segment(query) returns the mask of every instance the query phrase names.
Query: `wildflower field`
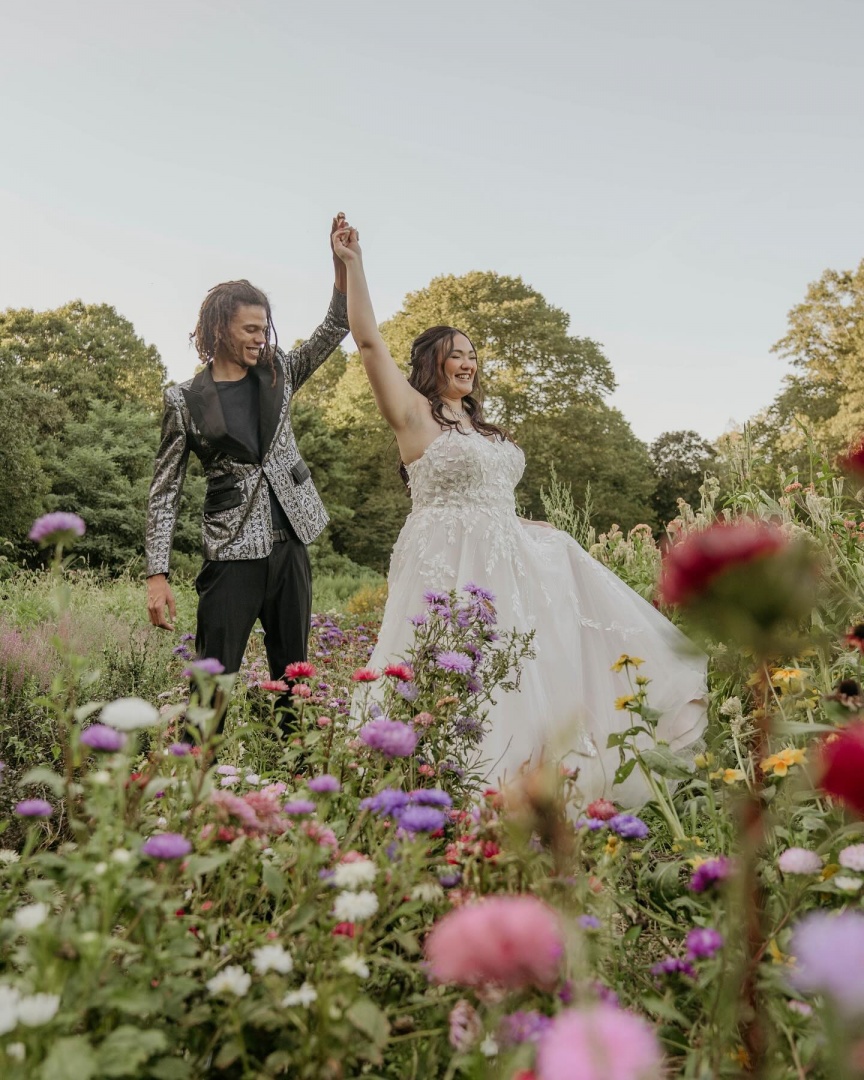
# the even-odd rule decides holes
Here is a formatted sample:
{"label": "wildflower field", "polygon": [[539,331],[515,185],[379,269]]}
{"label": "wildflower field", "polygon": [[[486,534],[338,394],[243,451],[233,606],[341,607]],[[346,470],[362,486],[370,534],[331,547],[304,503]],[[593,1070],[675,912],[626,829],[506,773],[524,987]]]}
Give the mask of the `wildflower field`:
{"label": "wildflower field", "polygon": [[[181,590],[182,624],[175,637],[142,626],[142,585],[129,578],[103,583],[73,561],[78,520],[64,514],[36,530],[52,561],[43,573],[8,576],[0,624],[0,1068],[4,1077],[67,1080],[112,1077],[478,1078],[533,1080],[644,1080],[754,1076],[824,1080],[864,1076],[864,723],[860,670],[864,648],[864,514],[855,481],[815,470],[811,483],[791,475],[775,500],[740,477],[724,498],[709,479],[699,509],[682,505],[663,558],[648,528],[594,537],[563,498],[551,499],[548,514],[635,588],[682,622],[710,655],[709,731],[694,763],[653,742],[652,673],[637,655],[618,659],[621,693],[608,709],[629,712],[633,726],[618,737],[622,777],[639,768],[653,791],[653,801],[635,811],[610,799],[582,805],[577,760],[547,761],[498,790],[483,782],[478,753],[490,700],[518,689],[518,673],[533,643],[496,623],[494,600],[478,581],[450,594],[431,594],[417,617],[414,649],[382,672],[367,668],[382,594],[371,584],[316,607],[310,660],[271,683],[256,635],[236,679],[191,652],[192,593]],[[201,734],[193,746],[181,740],[184,713]]]}

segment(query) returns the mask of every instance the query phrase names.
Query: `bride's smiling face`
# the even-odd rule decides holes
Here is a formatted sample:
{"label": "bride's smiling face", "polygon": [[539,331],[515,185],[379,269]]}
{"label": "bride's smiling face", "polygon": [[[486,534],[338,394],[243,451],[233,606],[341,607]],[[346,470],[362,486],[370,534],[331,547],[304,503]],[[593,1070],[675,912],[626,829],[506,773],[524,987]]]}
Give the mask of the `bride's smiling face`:
{"label": "bride's smiling face", "polygon": [[460,332],[454,335],[451,348],[444,356],[441,370],[444,378],[443,396],[457,398],[469,395],[473,391],[477,365],[476,351],[468,338]]}

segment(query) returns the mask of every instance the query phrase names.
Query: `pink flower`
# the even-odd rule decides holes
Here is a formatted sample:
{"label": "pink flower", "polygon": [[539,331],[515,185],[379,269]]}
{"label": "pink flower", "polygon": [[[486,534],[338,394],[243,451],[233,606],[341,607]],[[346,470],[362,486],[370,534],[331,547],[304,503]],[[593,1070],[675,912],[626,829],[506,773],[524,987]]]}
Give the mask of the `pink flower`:
{"label": "pink flower", "polygon": [[258,683],[258,687],[264,691],[276,693],[287,693],[290,687],[282,680],[264,680]]}
{"label": "pink flower", "polygon": [[559,1014],[542,1040],[538,1055],[538,1080],[605,1080],[660,1080],[663,1068],[662,1054],[652,1028],[641,1018],[611,1005],[599,1004],[581,1011],[569,1010]]}
{"label": "pink flower", "polygon": [[377,670],[369,668],[358,668],[350,676],[351,680],[357,682],[370,682],[375,681],[381,676]]}
{"label": "pink flower", "polygon": [[451,1010],[449,1016],[449,1031],[448,1040],[451,1046],[461,1053],[465,1053],[478,1041],[483,1031],[483,1024],[473,1006],[466,999],[459,999]]}
{"label": "pink flower", "polygon": [[76,514],[67,512],[58,511],[44,515],[34,522],[28,534],[29,538],[42,546],[52,543],[68,543],[85,534],[86,527],[82,518]]}
{"label": "pink flower", "polygon": [[798,847],[792,847],[783,851],[778,860],[778,866],[781,871],[787,874],[796,874],[809,875],[819,873],[822,869],[823,863],[819,855],[814,852]]}
{"label": "pink flower", "polygon": [[558,977],[563,949],[563,935],[556,913],[540,901],[529,895],[509,896],[501,895],[463,906],[447,914],[435,924],[426,941],[425,952],[431,977],[440,982],[474,986],[491,983],[510,988],[532,985],[549,989]]}
{"label": "pink flower", "polygon": [[306,684],[301,683],[294,686],[291,691],[292,696],[300,698],[309,698],[312,694],[311,688]]}
{"label": "pink flower", "polygon": [[588,817],[597,820],[606,821],[617,815],[619,811],[611,801],[604,799],[598,799],[588,805],[585,812]]}
{"label": "pink flower", "polygon": [[415,677],[415,673],[411,665],[404,664],[392,664],[385,667],[383,674],[405,682],[412,682]]}
{"label": "pink flower", "polygon": [[312,678],[316,673],[316,668],[312,663],[305,661],[300,661],[288,665],[285,670],[285,678],[292,680],[302,678]]}

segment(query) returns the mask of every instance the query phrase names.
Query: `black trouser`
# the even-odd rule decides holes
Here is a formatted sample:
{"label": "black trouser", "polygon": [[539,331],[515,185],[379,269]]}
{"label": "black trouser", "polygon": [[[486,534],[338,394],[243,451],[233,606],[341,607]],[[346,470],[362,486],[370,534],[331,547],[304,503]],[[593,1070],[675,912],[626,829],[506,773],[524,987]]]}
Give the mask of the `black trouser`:
{"label": "black trouser", "polygon": [[[255,620],[260,619],[264,632],[264,641],[271,677],[281,679],[288,663],[306,659],[311,622],[312,582],[307,548],[292,530],[285,530],[286,539],[275,542],[269,556],[252,560],[206,561],[195,581],[199,599],[197,614],[196,651],[199,658],[210,657],[219,660],[227,673],[238,672]],[[290,695],[283,695],[277,702],[277,708],[290,706]]]}

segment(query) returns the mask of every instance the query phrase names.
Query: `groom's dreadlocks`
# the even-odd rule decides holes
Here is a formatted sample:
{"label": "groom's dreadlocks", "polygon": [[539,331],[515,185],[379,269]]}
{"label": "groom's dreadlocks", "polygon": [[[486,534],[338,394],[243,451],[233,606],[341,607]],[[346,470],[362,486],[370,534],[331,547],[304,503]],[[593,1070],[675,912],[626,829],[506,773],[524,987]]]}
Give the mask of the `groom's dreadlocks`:
{"label": "groom's dreadlocks", "polygon": [[261,306],[265,309],[267,324],[265,333],[266,343],[262,351],[262,360],[271,371],[273,385],[275,385],[276,375],[273,359],[278,343],[278,339],[273,321],[269,300],[265,293],[245,279],[218,284],[209,290],[200,308],[197,322],[190,338],[202,363],[208,363],[214,359],[219,348],[228,338],[228,327],[239,305]]}

